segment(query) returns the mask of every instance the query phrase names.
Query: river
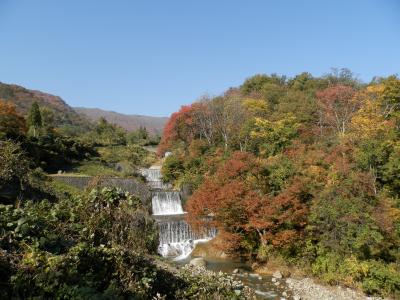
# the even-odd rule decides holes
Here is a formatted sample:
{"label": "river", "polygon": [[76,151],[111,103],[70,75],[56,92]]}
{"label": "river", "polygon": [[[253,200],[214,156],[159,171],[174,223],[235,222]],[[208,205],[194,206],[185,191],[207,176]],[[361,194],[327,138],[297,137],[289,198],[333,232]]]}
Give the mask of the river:
{"label": "river", "polygon": [[[184,220],[185,213],[182,207],[180,193],[172,190],[170,185],[163,183],[161,179],[161,171],[159,166],[154,166],[149,169],[143,169],[142,174],[146,177],[148,185],[152,188],[152,208],[153,216],[158,225],[160,239],[158,252],[163,256],[170,258],[172,262],[178,265],[183,265],[189,263],[192,258],[192,252],[195,247],[208,247],[205,241],[215,237],[217,233],[215,228],[211,228],[202,234],[198,234],[192,231],[189,224]],[[275,279],[270,276],[262,276],[254,273],[249,265],[241,261],[227,258],[211,257],[204,257],[206,264],[206,268],[213,271],[231,274],[255,291],[258,299],[291,299],[290,295],[286,295],[284,281]]]}
{"label": "river", "polygon": [[[256,274],[248,263],[230,258],[204,257],[206,264],[206,268],[213,271],[218,272],[220,271],[234,276],[256,292],[257,299],[266,299],[270,300],[283,299],[293,299],[287,290],[284,281],[280,281],[279,285],[273,282],[273,277],[269,276]],[[193,257],[190,255],[184,259],[172,262],[178,265],[188,264]]]}

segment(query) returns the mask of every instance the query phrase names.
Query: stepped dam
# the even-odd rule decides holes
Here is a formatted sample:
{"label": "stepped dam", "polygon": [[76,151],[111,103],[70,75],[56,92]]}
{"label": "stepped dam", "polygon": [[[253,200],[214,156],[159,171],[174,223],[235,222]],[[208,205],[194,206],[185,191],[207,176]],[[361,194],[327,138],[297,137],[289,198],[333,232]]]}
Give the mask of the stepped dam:
{"label": "stepped dam", "polygon": [[192,252],[197,241],[202,240],[208,240],[216,236],[216,231],[214,228],[208,229],[203,233],[198,233],[192,230],[190,226],[185,220],[186,213],[183,209],[180,193],[172,190],[171,185],[163,183],[161,176],[161,168],[157,166],[141,170],[142,175],[146,177],[147,182],[152,191],[151,199],[152,211],[153,216],[157,223],[159,231],[159,244],[158,251],[162,256],[169,257],[174,257],[175,259],[184,258]]}

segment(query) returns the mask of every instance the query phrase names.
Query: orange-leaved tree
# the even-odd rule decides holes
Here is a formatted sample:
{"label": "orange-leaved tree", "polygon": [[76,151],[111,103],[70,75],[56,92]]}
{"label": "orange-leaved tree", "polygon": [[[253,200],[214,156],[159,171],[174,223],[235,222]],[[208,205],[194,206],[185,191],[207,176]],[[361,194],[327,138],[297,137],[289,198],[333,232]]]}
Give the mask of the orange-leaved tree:
{"label": "orange-leaved tree", "polygon": [[235,152],[227,161],[220,166],[214,174],[206,178],[204,182],[187,202],[188,220],[194,228],[200,228],[205,225],[209,225],[209,219],[212,218],[212,225],[216,226],[227,240],[225,246],[225,250],[233,252],[247,249],[251,251],[260,246],[269,244],[275,247],[286,246],[300,237],[305,226],[308,210],[308,195],[301,180],[294,180],[289,187],[276,196],[263,194],[262,190],[266,180],[263,170],[263,162],[250,153],[242,152]]}
{"label": "orange-leaved tree", "polygon": [[158,154],[161,155],[170,149],[175,142],[181,141],[189,144],[195,136],[196,129],[194,125],[194,105],[186,105],[181,107],[179,111],[172,114],[165,126],[163,131],[163,135],[160,143],[158,147]]}
{"label": "orange-leaved tree", "polygon": [[359,102],[354,96],[356,92],[354,88],[346,85],[338,85],[330,87],[316,93],[320,110],[320,121],[321,131],[324,126],[332,128],[339,134],[345,134],[349,123],[352,117],[359,107]]}
{"label": "orange-leaved tree", "polygon": [[0,100],[0,138],[17,138],[20,136],[25,134],[27,130],[25,121],[24,117],[17,112],[15,106],[11,103],[4,101]]}

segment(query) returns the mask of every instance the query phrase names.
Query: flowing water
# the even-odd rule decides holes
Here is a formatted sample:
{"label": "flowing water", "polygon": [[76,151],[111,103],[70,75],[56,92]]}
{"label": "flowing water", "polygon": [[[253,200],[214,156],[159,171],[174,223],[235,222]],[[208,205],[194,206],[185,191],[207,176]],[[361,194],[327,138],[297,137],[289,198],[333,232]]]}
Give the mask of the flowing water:
{"label": "flowing water", "polygon": [[[278,287],[272,280],[272,276],[255,274],[250,265],[237,259],[227,258],[205,257],[206,263],[206,268],[213,271],[218,272],[220,271],[225,273],[230,274],[247,286],[253,289],[255,292],[257,299],[278,300],[284,299],[289,300],[293,299],[290,292],[287,291],[284,281],[281,281]],[[189,256],[182,260],[176,261],[176,264],[181,265],[189,263],[192,258],[190,254]],[[286,290],[287,294],[283,295]],[[235,271],[239,271],[236,274]]]}
{"label": "flowing water", "polygon": [[158,252],[165,257],[172,257],[178,260],[188,256],[194,248],[197,242],[208,240],[216,235],[216,230],[213,228],[205,230],[201,233],[194,232],[184,218],[186,213],[183,211],[180,193],[176,191],[170,190],[171,186],[162,182],[161,177],[161,172],[160,167],[152,167],[149,169],[142,169],[141,172],[146,178],[148,185],[153,189],[152,196],[152,210],[153,216],[157,223],[159,230],[159,245]]}
{"label": "flowing water", "polygon": [[179,192],[161,191],[157,191],[152,193],[152,209],[153,215],[176,215],[184,213],[182,207],[180,196]]}
{"label": "flowing water", "polygon": [[[216,228],[210,228],[201,233],[194,232],[185,220],[185,213],[183,209],[181,200],[180,193],[175,191],[170,190],[171,186],[162,182],[160,167],[151,167],[153,168],[141,170],[142,175],[146,177],[148,185],[152,188],[152,208],[153,218],[157,221],[159,232],[159,245],[158,250],[159,254],[165,257],[173,258],[177,264],[188,264],[191,258],[191,253],[197,244],[201,244],[216,236]],[[206,258],[207,263],[206,268],[217,272],[221,271],[230,274],[236,269],[241,271],[233,275],[239,280],[256,291],[257,299],[292,299],[287,297],[282,296],[284,285],[277,286],[271,282],[271,276],[260,276],[257,274],[252,274],[250,266],[242,262],[229,259]]]}

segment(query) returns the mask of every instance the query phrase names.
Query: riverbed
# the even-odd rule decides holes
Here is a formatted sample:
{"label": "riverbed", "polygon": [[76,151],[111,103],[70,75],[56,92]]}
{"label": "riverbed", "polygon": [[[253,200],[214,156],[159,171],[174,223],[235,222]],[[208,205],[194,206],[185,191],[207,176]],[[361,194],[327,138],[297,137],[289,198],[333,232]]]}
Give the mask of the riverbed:
{"label": "riverbed", "polygon": [[300,299],[307,300],[385,300],[379,297],[369,297],[358,291],[346,287],[338,286],[331,286],[323,285],[308,277],[278,278],[282,275],[278,270],[278,276],[264,275],[257,274],[248,263],[244,262],[234,258],[223,257],[219,254],[214,256],[212,251],[206,251],[211,248],[208,243],[199,243],[191,254],[184,259],[173,262],[178,265],[188,264],[194,258],[200,258],[204,259],[206,269],[218,272],[223,272],[232,275],[238,280],[242,281],[244,285],[248,286],[254,290],[258,299],[279,300],[285,299],[290,300]]}
{"label": "riverbed", "polygon": [[[269,300],[286,299],[290,300],[293,299],[287,288],[284,280],[275,279],[271,276],[260,275],[253,272],[249,264],[230,258],[211,258],[207,257],[203,259],[206,261],[206,269],[218,272],[220,271],[232,275],[243,282],[243,284],[248,286],[256,292],[257,299],[265,299]],[[193,257],[190,254],[187,258],[174,262],[178,265],[188,264]]]}

